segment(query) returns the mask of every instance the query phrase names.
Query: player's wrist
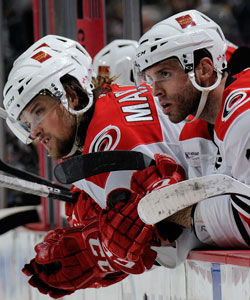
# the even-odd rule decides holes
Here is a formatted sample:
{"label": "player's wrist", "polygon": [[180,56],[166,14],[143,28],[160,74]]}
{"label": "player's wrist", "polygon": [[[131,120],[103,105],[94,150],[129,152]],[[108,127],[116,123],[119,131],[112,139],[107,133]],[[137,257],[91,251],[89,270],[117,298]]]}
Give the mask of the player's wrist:
{"label": "player's wrist", "polygon": [[192,218],[191,218],[193,206],[190,206],[186,208],[179,211],[171,216],[167,218],[167,221],[172,222],[181,226],[187,228],[191,229],[192,225],[191,226],[192,220]]}

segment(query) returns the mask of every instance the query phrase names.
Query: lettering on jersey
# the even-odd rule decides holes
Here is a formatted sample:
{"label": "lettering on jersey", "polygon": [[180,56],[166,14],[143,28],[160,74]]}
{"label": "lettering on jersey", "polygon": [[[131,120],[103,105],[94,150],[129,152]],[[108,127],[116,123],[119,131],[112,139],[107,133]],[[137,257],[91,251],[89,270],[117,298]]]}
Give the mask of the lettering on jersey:
{"label": "lettering on jersey", "polygon": [[108,126],[105,128],[100,132],[96,135],[91,144],[89,150],[90,154],[92,152],[106,151],[109,150],[114,150],[119,142],[121,138],[121,136],[119,128],[115,126]]}
{"label": "lettering on jersey", "polygon": [[193,159],[195,157],[199,156],[199,152],[185,152],[185,155],[186,159]]}
{"label": "lettering on jersey", "polygon": [[250,89],[237,89],[239,90],[235,90],[229,94],[225,101],[225,104],[223,113],[222,117],[222,121],[226,121],[234,112],[237,109],[243,105],[248,101],[250,100],[250,97],[247,97],[247,91],[250,91]]}
{"label": "lettering on jersey", "polygon": [[[131,94],[131,92],[136,92],[137,90],[137,88],[135,88],[133,89],[120,92],[114,92],[115,97],[118,98],[127,94]],[[121,100],[123,100],[122,98]]]}
{"label": "lettering on jersey", "polygon": [[144,103],[146,104],[140,104],[123,107],[122,106],[122,111],[125,113],[132,113],[129,115],[125,116],[126,121],[129,122],[147,121],[151,121],[153,120],[152,113],[150,109],[149,103]]}
{"label": "lettering on jersey", "polygon": [[[118,98],[122,96],[122,98],[118,100],[118,103],[124,103],[133,102],[133,104],[124,106],[121,107],[122,112],[126,113],[125,118],[127,122],[153,121],[152,111],[148,102],[148,97],[142,95],[147,91],[147,87],[143,87],[138,90],[136,89],[131,89],[131,90],[120,93],[115,93],[115,97]],[[137,104],[134,103],[137,102],[141,102]],[[141,103],[144,102],[146,103]]]}
{"label": "lettering on jersey", "polygon": [[97,263],[100,268],[103,272],[109,271],[111,272],[115,271],[112,267],[108,261],[100,243],[99,239],[95,239],[91,238],[89,241],[90,249],[92,250],[92,254],[97,257],[98,260]]}

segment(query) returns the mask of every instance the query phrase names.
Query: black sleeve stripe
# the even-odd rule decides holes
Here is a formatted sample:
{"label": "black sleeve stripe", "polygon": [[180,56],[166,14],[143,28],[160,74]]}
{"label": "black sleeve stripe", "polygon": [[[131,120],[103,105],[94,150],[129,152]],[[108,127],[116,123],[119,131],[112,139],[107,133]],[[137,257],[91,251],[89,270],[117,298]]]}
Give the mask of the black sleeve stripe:
{"label": "black sleeve stripe", "polygon": [[238,212],[233,206],[232,204],[232,209],[235,221],[239,231],[242,237],[248,246],[250,246],[250,238],[242,222]]}
{"label": "black sleeve stripe", "polygon": [[243,210],[249,214],[250,214],[250,202],[249,200],[249,205],[244,202],[239,198],[235,195],[232,194],[231,197],[232,201]]}

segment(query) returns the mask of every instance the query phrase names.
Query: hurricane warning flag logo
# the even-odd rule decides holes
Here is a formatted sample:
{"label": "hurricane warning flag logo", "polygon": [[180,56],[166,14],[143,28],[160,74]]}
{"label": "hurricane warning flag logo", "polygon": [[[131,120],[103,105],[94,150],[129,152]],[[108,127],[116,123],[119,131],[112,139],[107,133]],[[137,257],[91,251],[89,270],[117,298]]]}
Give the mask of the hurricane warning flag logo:
{"label": "hurricane warning flag logo", "polygon": [[51,58],[51,57],[52,56],[47,53],[43,51],[41,51],[37,53],[30,58],[32,58],[36,60],[41,63],[42,63],[47,60]]}
{"label": "hurricane warning flag logo", "polygon": [[195,23],[190,15],[186,15],[176,18],[176,20],[180,25],[183,29],[188,27],[191,26],[196,26],[196,23]]}

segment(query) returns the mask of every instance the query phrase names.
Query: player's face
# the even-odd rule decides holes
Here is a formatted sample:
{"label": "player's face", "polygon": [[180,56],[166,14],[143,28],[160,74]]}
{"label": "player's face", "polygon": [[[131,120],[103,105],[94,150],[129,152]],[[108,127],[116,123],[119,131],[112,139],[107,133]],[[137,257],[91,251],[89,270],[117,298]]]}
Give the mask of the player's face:
{"label": "player's face", "polygon": [[170,120],[175,123],[178,123],[184,120],[189,114],[193,114],[196,112],[200,99],[200,92],[194,88],[188,76],[184,71],[179,62],[175,59],[169,59],[158,64],[152,67],[145,71],[146,78],[149,78],[152,83],[153,95],[158,97],[161,106],[162,106],[164,114],[168,115]]}
{"label": "player's face", "polygon": [[31,139],[32,138],[39,141],[48,151],[50,156],[54,159],[59,159],[63,157],[70,152],[75,138],[76,128],[76,121],[74,116],[67,112],[65,108],[56,100],[49,96],[39,95],[25,108],[21,115],[21,119],[22,123],[26,125],[27,129],[29,127]]}

